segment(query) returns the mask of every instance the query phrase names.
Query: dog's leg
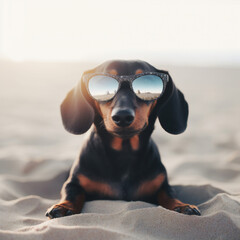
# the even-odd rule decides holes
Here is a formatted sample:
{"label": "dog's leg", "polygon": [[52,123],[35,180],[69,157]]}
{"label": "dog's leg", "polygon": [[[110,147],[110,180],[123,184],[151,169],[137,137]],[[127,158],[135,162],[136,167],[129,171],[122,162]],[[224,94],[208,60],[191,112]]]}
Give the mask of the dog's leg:
{"label": "dog's leg", "polygon": [[63,186],[61,193],[62,197],[59,203],[55,205],[54,205],[47,210],[46,215],[48,217],[51,219],[70,215],[80,213],[84,204],[85,199],[85,195],[84,191],[80,185],[76,182],[67,180]]}
{"label": "dog's leg", "polygon": [[197,206],[184,203],[177,199],[172,197],[169,190],[165,188],[162,188],[159,192],[157,198],[158,196],[158,203],[165,208],[170,209],[168,210],[173,210],[177,212],[189,215],[198,215],[200,216],[201,214]]}

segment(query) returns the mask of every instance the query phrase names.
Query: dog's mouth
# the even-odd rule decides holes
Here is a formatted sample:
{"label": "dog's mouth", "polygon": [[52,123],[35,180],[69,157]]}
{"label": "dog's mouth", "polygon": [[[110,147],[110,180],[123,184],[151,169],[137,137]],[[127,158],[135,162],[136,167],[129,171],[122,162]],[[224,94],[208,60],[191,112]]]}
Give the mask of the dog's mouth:
{"label": "dog's mouth", "polygon": [[146,124],[140,129],[136,129],[138,130],[132,129],[127,128],[117,129],[113,131],[108,131],[113,135],[119,137],[123,139],[127,139],[133,137],[135,135],[139,135],[147,126],[147,124]]}

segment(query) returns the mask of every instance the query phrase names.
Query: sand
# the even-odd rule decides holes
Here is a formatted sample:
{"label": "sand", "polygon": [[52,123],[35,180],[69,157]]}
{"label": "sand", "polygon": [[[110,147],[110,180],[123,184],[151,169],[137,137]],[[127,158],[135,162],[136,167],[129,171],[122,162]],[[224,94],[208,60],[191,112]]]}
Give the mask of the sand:
{"label": "sand", "polygon": [[80,77],[83,70],[96,65],[91,63],[22,63],[0,62],[0,108],[1,112],[0,125],[0,236],[0,240],[21,239],[88,239],[144,239],[183,239],[187,240],[228,239],[240,240],[240,110],[240,98],[239,94],[240,84],[240,68],[213,68],[163,66],[163,69],[169,70],[176,84],[184,93],[190,107],[190,116],[187,131],[177,136],[167,134],[157,123],[153,136],[159,147],[163,162],[168,172],[170,184],[174,186],[176,193],[180,200],[197,205],[202,212],[202,216],[188,216],[165,209],[161,207],[142,202],[106,201],[99,201],[87,202],[81,214],[50,220],[45,217],[45,212],[47,208],[58,201],[61,187],[66,178],[74,159],[78,154],[85,136],[75,136],[68,133],[62,127],[59,111],[59,105],[66,93]]}

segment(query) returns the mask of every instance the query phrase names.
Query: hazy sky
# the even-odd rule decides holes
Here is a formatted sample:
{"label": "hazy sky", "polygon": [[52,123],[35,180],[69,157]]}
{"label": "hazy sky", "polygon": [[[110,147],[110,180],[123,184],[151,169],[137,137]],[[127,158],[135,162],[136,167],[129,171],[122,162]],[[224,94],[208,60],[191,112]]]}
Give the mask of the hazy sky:
{"label": "hazy sky", "polygon": [[172,0],[165,1],[157,0],[149,0],[145,1],[137,0],[98,0],[94,1],[86,0],[0,0],[0,58],[9,58],[15,60],[97,60],[101,61],[109,58],[160,59],[171,63],[191,63],[212,62],[228,64],[236,63],[240,64],[240,0],[204,0],[200,1]]}

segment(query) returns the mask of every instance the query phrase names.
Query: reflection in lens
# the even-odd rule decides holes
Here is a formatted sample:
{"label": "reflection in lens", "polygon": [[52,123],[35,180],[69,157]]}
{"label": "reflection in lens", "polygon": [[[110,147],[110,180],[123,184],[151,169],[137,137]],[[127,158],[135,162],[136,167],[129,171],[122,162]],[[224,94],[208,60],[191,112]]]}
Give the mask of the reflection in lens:
{"label": "reflection in lens", "polygon": [[98,75],[91,78],[88,85],[89,91],[93,98],[94,97],[96,100],[101,101],[106,101],[111,99],[116,93],[118,88],[118,84],[117,80],[108,76]]}
{"label": "reflection in lens", "polygon": [[162,79],[158,76],[154,75],[145,75],[135,79],[132,84],[133,89],[136,95],[140,98],[144,100],[153,100],[159,97],[163,90],[163,83]]}

